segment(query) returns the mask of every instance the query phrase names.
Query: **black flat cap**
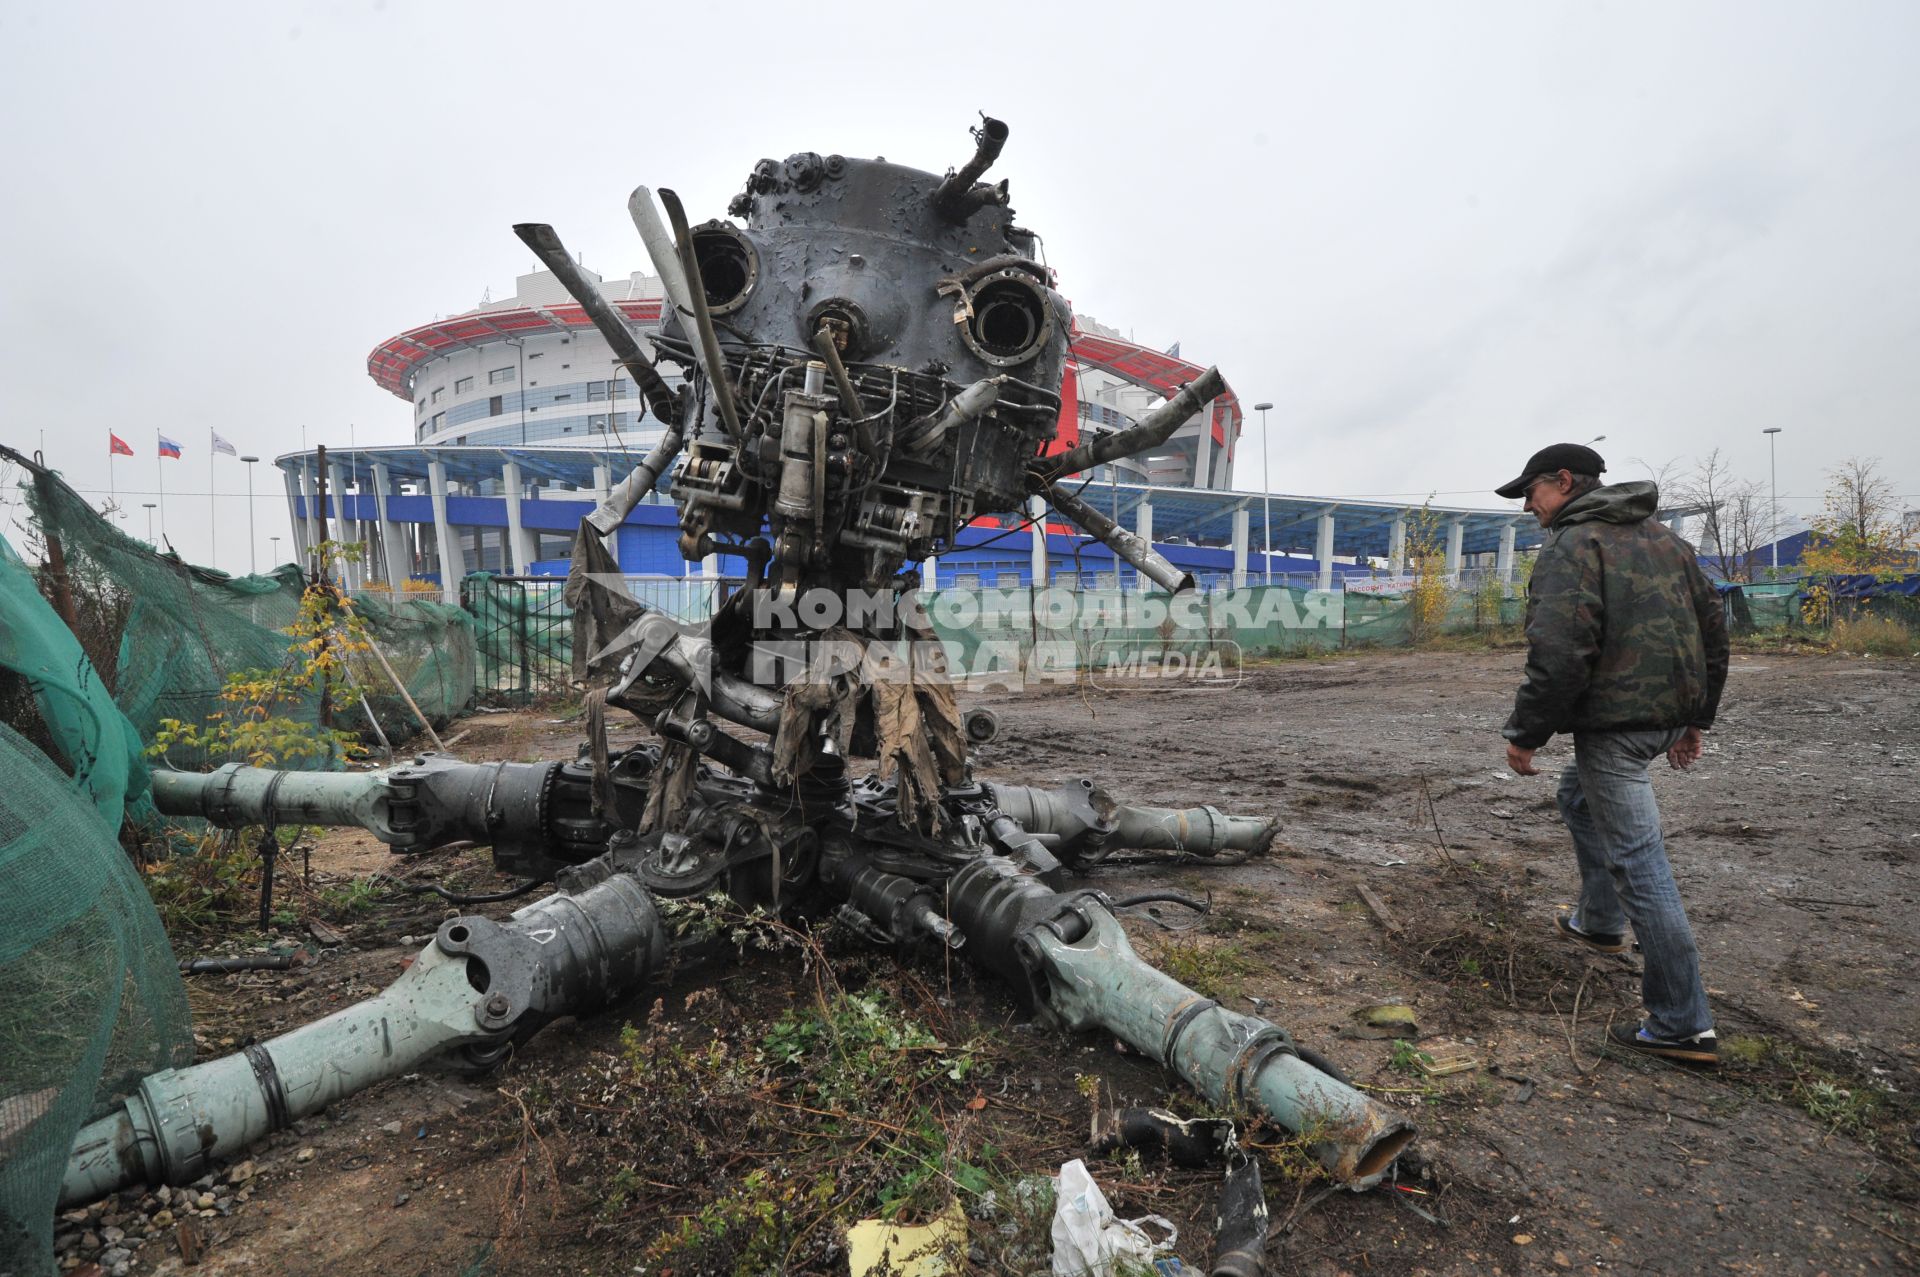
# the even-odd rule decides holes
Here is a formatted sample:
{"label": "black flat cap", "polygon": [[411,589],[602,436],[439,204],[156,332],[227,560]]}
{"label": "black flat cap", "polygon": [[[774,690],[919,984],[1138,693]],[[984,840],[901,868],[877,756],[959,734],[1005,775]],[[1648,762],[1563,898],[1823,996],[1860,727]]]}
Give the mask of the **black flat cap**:
{"label": "black flat cap", "polygon": [[1598,453],[1587,446],[1561,442],[1539,450],[1529,459],[1519,477],[1496,489],[1496,494],[1509,499],[1522,497],[1530,480],[1542,474],[1552,474],[1564,469],[1575,475],[1597,476],[1605,472],[1605,463]]}

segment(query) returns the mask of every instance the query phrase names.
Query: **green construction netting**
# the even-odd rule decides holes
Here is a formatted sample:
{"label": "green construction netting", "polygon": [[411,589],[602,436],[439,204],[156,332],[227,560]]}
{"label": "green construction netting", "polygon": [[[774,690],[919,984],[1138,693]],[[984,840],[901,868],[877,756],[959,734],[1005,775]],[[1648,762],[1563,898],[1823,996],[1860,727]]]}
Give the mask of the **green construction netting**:
{"label": "green construction netting", "polygon": [[192,1043],[188,1005],[171,948],[143,885],[116,837],[124,807],[148,785],[134,729],[113,703],[73,636],[42,597],[26,566],[0,540],[0,665],[38,709],[37,727],[65,769],[11,726],[0,728],[0,935],[0,1273],[24,1277],[55,1272],[50,1229],[75,1132],[150,1072],[191,1063]]}
{"label": "green construction netting", "polygon": [[472,618],[477,654],[477,682],[480,695],[523,699],[536,694],[566,688],[571,676],[572,613],[562,597],[566,578],[554,577],[550,581],[502,580],[489,573],[470,574],[462,583],[462,601]]}
{"label": "green construction netting", "polygon": [[[225,707],[218,696],[229,674],[279,667],[289,660],[287,628],[297,620],[304,586],[298,568],[286,564],[266,574],[238,577],[186,563],[120,533],[53,474],[30,469],[29,501],[41,534],[57,537],[63,547],[83,648],[142,740],[151,740],[164,718],[199,724]],[[423,714],[443,723],[472,701],[476,684],[476,655],[471,618],[461,609],[417,595],[368,592],[354,597],[375,642]],[[391,739],[399,740],[417,731],[417,723],[377,660],[367,652],[348,662],[371,710]],[[334,726],[368,734],[365,710],[337,714]],[[286,717],[313,721],[319,710],[317,693],[303,705],[275,710]],[[182,767],[229,760],[174,757],[169,760]],[[288,766],[316,766],[293,759]]]}
{"label": "green construction netting", "polygon": [[[926,592],[922,603],[956,673],[989,682],[1011,672],[1125,671],[1146,665],[1177,673],[1211,657],[1228,673],[1236,660],[1351,646],[1405,646],[1414,641],[1410,602],[1403,596],[1271,586],[1193,594],[1177,600],[1163,593],[1062,589],[961,589]],[[1524,600],[1485,592],[1451,592],[1437,631],[1459,632],[1520,625],[1524,617]]]}
{"label": "green construction netting", "polygon": [[1803,621],[1800,601],[1801,583],[1795,582],[1784,584],[1748,584],[1737,587],[1737,593],[1730,591],[1728,596],[1730,619],[1735,629],[1740,631],[1775,629],[1801,625]]}
{"label": "green construction netting", "polygon": [[[1406,646],[1416,641],[1413,600],[1406,593],[1378,594],[1350,590],[1342,593],[1343,628],[1346,646]],[[1443,634],[1482,631],[1523,625],[1526,599],[1479,591],[1447,591],[1434,632]]]}

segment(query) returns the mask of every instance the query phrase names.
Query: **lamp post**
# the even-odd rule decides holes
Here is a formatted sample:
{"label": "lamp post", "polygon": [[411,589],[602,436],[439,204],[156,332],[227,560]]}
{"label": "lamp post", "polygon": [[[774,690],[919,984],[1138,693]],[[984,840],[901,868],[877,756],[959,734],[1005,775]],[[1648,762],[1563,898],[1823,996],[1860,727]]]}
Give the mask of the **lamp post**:
{"label": "lamp post", "polygon": [[1780,427],[1762,429],[1769,441],[1770,482],[1770,518],[1771,564],[1774,575],[1777,576],[1779,566],[1778,543],[1779,539],[1777,493],[1777,471],[1775,463],[1775,444],[1774,437],[1782,431]]}
{"label": "lamp post", "polygon": [[1254,404],[1261,417],[1263,476],[1264,583],[1269,587],[1272,583],[1270,444],[1268,434],[1266,413],[1274,406],[1270,401]]}
{"label": "lamp post", "polygon": [[270,539],[272,549],[271,556],[274,560],[274,564],[277,568],[279,562],[277,548],[278,542],[281,538],[273,535]]}
{"label": "lamp post", "polygon": [[1608,437],[1603,434],[1590,439],[1587,443],[1589,445],[1593,443],[1604,441]]}
{"label": "lamp post", "polygon": [[257,456],[247,455],[238,458],[247,466],[249,530],[249,574],[257,574],[256,538],[255,534],[253,488],[253,466],[261,459]]}
{"label": "lamp post", "polygon": [[147,512],[148,530],[148,540],[150,544],[154,544],[153,516],[153,512],[156,507],[156,503],[148,502],[150,503],[141,503]]}

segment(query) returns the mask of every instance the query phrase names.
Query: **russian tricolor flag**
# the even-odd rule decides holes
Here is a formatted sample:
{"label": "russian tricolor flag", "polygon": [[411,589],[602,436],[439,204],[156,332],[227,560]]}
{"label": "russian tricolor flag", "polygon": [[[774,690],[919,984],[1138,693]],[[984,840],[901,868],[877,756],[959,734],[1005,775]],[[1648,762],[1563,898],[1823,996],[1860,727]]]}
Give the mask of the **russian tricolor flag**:
{"label": "russian tricolor flag", "polygon": [[163,457],[170,457],[176,459],[182,459],[181,445],[177,442],[162,434],[158,438],[158,456]]}

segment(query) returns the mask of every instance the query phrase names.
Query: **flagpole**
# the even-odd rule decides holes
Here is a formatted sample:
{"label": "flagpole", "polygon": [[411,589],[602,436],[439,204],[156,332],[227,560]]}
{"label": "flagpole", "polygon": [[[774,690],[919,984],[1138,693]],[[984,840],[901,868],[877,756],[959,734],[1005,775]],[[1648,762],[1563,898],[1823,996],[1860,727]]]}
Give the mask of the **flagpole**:
{"label": "flagpole", "polygon": [[[161,537],[165,539],[164,480],[163,475],[164,469],[163,465],[164,457],[160,450],[160,433],[156,428],[156,488],[157,504],[160,511]],[[156,543],[155,550],[160,549]]]}
{"label": "flagpole", "polygon": [[110,428],[109,458],[110,507],[116,507],[117,514],[117,499],[115,479],[115,467],[114,463],[116,454],[113,445],[113,435]]}
{"label": "flagpole", "polygon": [[214,431],[209,427],[209,460],[210,550],[207,565],[211,567],[218,567],[215,556],[217,553],[217,499],[214,491],[216,486],[214,458],[216,454],[213,444]]}

